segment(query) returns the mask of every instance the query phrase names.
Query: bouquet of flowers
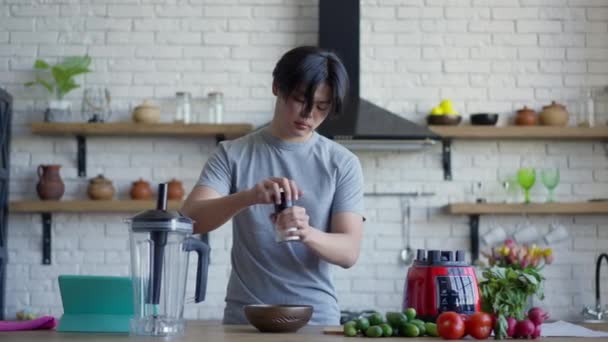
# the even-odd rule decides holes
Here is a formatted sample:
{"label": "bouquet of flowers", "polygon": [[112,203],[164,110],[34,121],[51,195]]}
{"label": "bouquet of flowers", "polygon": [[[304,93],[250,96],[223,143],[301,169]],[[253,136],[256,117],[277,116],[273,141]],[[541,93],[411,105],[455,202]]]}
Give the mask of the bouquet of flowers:
{"label": "bouquet of flowers", "polygon": [[[493,248],[490,253],[483,253],[488,259],[489,266],[482,271],[483,279],[479,284],[480,293],[482,298],[482,311],[497,314],[497,326],[501,325],[506,329],[508,318],[522,320],[526,315],[531,298],[535,295],[540,299],[544,298],[542,286],[544,279],[541,273],[544,266],[552,263],[554,258],[551,248],[541,248],[535,245],[518,245],[512,240],[507,240],[501,245]],[[498,339],[501,335],[498,328],[494,331]]]}

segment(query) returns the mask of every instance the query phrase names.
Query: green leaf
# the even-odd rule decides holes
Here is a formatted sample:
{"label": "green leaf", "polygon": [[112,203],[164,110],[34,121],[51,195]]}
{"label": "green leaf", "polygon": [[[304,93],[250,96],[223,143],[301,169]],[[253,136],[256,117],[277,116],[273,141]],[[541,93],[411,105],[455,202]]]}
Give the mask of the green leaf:
{"label": "green leaf", "polygon": [[40,59],[37,59],[34,64],[34,68],[37,69],[42,70],[47,69],[50,67],[48,63]]}
{"label": "green leaf", "polygon": [[91,63],[91,58],[88,56],[75,56],[71,57],[66,57],[63,62],[59,65],[66,69],[75,69],[73,68],[87,69],[88,67]]}
{"label": "green leaf", "polygon": [[73,77],[79,74],[83,74],[92,71],[88,69],[83,67],[75,67],[66,70],[66,75],[69,77]]}
{"label": "green leaf", "polygon": [[53,92],[53,85],[50,83],[38,77],[36,79],[36,83],[37,83],[43,86],[51,93]]}

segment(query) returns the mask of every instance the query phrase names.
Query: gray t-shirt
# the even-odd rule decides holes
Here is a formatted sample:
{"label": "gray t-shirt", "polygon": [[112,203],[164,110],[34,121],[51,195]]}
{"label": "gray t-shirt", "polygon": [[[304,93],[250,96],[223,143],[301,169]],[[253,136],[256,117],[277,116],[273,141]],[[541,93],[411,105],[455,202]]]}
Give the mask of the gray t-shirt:
{"label": "gray t-shirt", "polygon": [[[340,212],[353,212],[363,215],[363,180],[361,167],[358,158],[344,147],[314,132],[306,142],[300,143],[285,142],[271,135],[267,127],[235,140],[222,142],[219,147],[203,168],[198,184],[212,188],[222,195],[230,194],[250,189],[261,181],[270,177],[286,177],[295,181],[304,194],[294,204],[305,208],[310,218],[309,225],[323,231],[330,231],[331,215]],[[248,324],[242,308],[249,304],[304,304],[314,306],[314,311],[310,324],[338,325],[340,314],[336,296],[329,270],[330,264],[321,259],[301,242],[275,243],[275,229],[269,217],[274,211],[273,204],[262,204],[248,207],[237,214],[233,219],[233,244],[231,254],[232,269],[227,290],[224,324]]]}

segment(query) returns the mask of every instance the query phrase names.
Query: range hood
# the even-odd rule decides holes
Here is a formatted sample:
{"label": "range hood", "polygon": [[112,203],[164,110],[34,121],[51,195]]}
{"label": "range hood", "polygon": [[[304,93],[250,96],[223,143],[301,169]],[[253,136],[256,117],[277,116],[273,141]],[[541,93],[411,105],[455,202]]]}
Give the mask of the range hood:
{"label": "range hood", "polygon": [[360,97],[360,0],[319,0],[319,46],[334,52],[341,58],[347,70],[350,80],[350,89],[346,105],[343,114],[339,117],[326,119],[317,131],[321,134],[338,142],[353,150],[418,150],[434,144],[442,138],[426,127],[412,122],[386,109],[380,107]]}

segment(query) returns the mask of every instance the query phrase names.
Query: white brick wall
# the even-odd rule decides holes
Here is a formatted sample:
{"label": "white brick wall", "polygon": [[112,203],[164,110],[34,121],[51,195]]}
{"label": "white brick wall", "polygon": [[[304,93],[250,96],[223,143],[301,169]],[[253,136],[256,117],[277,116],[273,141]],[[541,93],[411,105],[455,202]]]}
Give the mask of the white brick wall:
{"label": "white brick wall", "polygon": [[[317,41],[317,1],[274,0],[108,1],[0,1],[0,84],[15,96],[14,137],[12,143],[13,178],[10,185],[10,199],[35,198],[36,166],[41,163],[61,162],[67,198],[84,198],[88,180],[77,178],[74,141],[70,138],[31,136],[26,124],[43,119],[44,91],[23,88],[22,83],[32,79],[31,65],[38,56],[54,61],[66,55],[86,54],[93,56],[95,72],[79,79],[83,85],[106,85],[112,93],[115,107],[113,120],[128,120],[130,107],[149,97],[166,104],[177,90],[191,91],[198,102],[210,90],[224,90],[227,121],[260,124],[269,120],[273,102],[270,88],[272,67],[281,54],[295,45]],[[554,99],[572,105],[581,86],[608,85],[608,0],[401,0],[386,2],[363,0],[362,5],[361,94],[416,122],[424,122],[424,115],[442,98],[451,98],[465,117],[471,112],[494,111],[502,114],[501,123],[508,123],[514,111],[525,105],[539,109]],[[361,259],[351,270],[334,270],[341,307],[347,309],[395,310],[401,302],[403,282],[408,269],[397,258],[405,243],[402,207],[397,193],[411,191],[435,191],[435,197],[411,199],[412,248],[469,248],[467,217],[446,215],[440,208],[449,201],[471,201],[478,196],[501,197],[500,181],[522,165],[552,163],[560,167],[562,182],[557,191],[560,200],[578,200],[608,196],[608,162],[604,144],[597,142],[525,141],[457,141],[453,145],[454,181],[443,181],[439,146],[425,153],[360,153],[366,180],[366,192],[389,192],[394,196],[367,196],[367,224]],[[40,265],[40,216],[30,214],[12,214],[9,226],[9,262],[7,276],[7,316],[27,306],[40,313],[61,314],[56,278],[60,274],[128,274],[127,226],[121,223],[124,214],[54,214],[52,266]],[[213,139],[97,138],[87,140],[89,176],[102,173],[114,181],[120,198],[127,198],[131,183],[140,177],[156,183],[178,177],[189,190],[214,147]],[[558,217],[569,229],[573,238],[557,246],[556,264],[547,268],[547,307],[554,318],[575,318],[583,305],[593,304],[592,262],[608,243],[608,227],[605,216]],[[211,234],[212,254],[207,303],[186,306],[187,318],[221,318],[229,271],[230,225]],[[507,216],[481,218],[481,233],[488,231],[493,220],[512,233],[522,218]],[[529,220],[545,233],[554,217],[534,217]],[[542,201],[547,194],[540,184],[533,188],[533,200]],[[80,107],[82,89],[69,94],[75,109]],[[194,287],[192,272],[188,286],[190,298]],[[172,120],[168,109],[161,119]]]}

